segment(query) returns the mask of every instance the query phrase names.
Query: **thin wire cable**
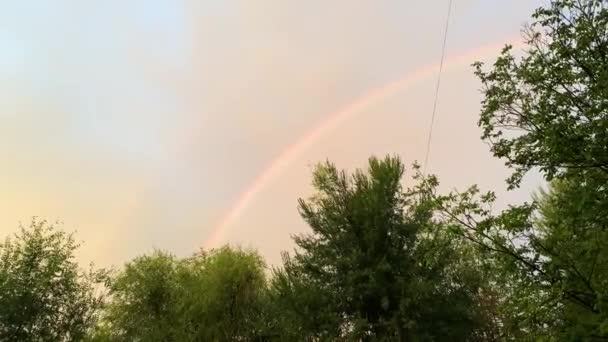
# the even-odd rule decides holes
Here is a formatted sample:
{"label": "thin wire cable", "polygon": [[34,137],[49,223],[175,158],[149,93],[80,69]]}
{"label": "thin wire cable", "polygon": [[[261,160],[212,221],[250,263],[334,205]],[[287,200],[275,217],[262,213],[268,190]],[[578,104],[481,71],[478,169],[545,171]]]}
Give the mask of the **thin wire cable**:
{"label": "thin wire cable", "polygon": [[439,70],[436,85],[431,120],[427,141],[423,170],[423,175],[426,176],[426,173],[430,152],[432,137],[437,106],[442,73],[446,48],[447,38],[449,27],[449,23],[451,15],[452,4],[453,0],[449,0],[447,17],[446,17],[444,34],[441,55]]}

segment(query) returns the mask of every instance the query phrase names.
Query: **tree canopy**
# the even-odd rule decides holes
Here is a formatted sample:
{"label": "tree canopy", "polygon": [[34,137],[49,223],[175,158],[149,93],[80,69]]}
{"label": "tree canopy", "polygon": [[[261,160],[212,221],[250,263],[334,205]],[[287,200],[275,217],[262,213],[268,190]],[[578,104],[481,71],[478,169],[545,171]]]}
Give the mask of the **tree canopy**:
{"label": "tree canopy", "polygon": [[479,124],[483,130],[482,138],[491,143],[494,156],[506,159],[507,165],[515,171],[509,181],[512,186],[518,185],[524,173],[536,167],[549,179],[562,175],[571,170],[598,169],[606,176],[608,172],[608,53],[608,9],[604,0],[554,0],[546,7],[539,8],[532,16],[535,21],[524,29],[526,48],[521,58],[516,58],[511,46],[506,46],[491,68],[487,70],[481,62],[474,63],[475,73],[482,82],[484,98]]}
{"label": "tree canopy", "polygon": [[261,319],[265,285],[264,263],[256,252],[225,247],[221,249],[198,253],[188,258],[180,259],[161,251],[139,257],[126,264],[123,270],[116,275],[110,287],[111,300],[100,324],[101,330],[99,335],[114,341],[212,341],[253,340],[264,332]]}
{"label": "tree canopy", "polygon": [[102,293],[97,291],[95,285],[101,285],[105,280],[105,271],[95,271],[85,272],[79,268],[75,260],[74,253],[78,246],[72,235],[57,229],[55,225],[43,220],[33,219],[27,227],[21,227],[19,233],[0,244],[0,341],[79,341],[83,339],[96,322],[96,318],[103,299]]}
{"label": "tree canopy", "polygon": [[[300,308],[309,306],[306,298],[290,298],[299,294],[292,286],[314,288],[316,293],[325,300],[319,304],[317,298],[312,299],[311,306],[322,306],[332,314],[325,323],[331,322],[329,327],[319,326],[316,335],[351,340],[465,340],[475,329],[477,324],[474,307],[477,287],[475,275],[469,271],[458,250],[459,244],[451,240],[439,222],[433,221],[431,209],[421,204],[417,189],[403,190],[401,184],[404,168],[398,158],[388,157],[382,160],[371,158],[367,172],[359,170],[350,176],[329,163],[319,165],[313,175],[313,183],[318,193],[308,200],[300,200],[301,215],[313,231],[295,238],[298,249],[293,257],[285,256],[287,268],[280,275],[279,289]],[[309,324],[308,312],[303,311],[303,326]]]}

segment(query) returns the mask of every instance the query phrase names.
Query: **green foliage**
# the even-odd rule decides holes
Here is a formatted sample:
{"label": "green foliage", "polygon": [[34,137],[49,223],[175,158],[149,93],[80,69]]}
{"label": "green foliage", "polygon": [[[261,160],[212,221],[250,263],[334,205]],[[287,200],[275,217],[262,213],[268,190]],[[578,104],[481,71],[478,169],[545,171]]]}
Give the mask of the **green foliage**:
{"label": "green foliage", "polygon": [[535,203],[511,207],[497,214],[490,212],[495,197],[491,193],[483,195],[474,187],[465,192],[434,196],[434,204],[441,210],[444,221],[452,226],[451,231],[476,244],[485,254],[492,271],[492,282],[499,284],[502,300],[502,310],[507,313],[501,320],[506,333],[516,337],[524,333],[560,340],[566,337],[570,339],[608,338],[606,306],[606,285],[608,281],[608,236],[606,231],[608,206],[608,193],[605,183],[597,177],[569,178],[554,181],[548,192],[541,192]]}
{"label": "green foliage", "polygon": [[496,216],[490,212],[493,196],[483,198],[475,188],[459,195],[439,196],[437,204],[455,227],[453,231],[482,247],[494,263],[496,282],[505,282],[509,285],[502,295],[502,310],[507,313],[503,325],[511,334],[524,333],[536,335],[544,340],[608,340],[606,305],[607,270],[606,265],[608,210],[608,42],[608,9],[604,0],[553,0],[548,7],[538,9],[533,15],[534,23],[525,30],[528,47],[520,59],[516,59],[508,45],[488,72],[480,62],[475,64],[476,74],[482,82],[485,97],[479,123],[484,131],[483,138],[491,143],[493,155],[505,159],[514,172],[509,181],[511,187],[519,186],[523,174],[535,167],[548,179],[553,180],[549,192],[542,192],[533,203],[511,207]]}
{"label": "green foliage", "polygon": [[564,318],[568,335],[581,338],[585,338],[602,336],[608,339],[608,232],[607,228],[608,222],[608,190],[605,182],[598,183],[596,178],[591,178],[585,182],[571,179],[554,182],[550,192],[542,193],[539,198],[539,218],[537,224],[540,230],[539,239],[535,243],[546,259],[545,266],[548,272],[558,273],[561,287],[569,300],[563,304]]}
{"label": "green foliage", "polygon": [[97,338],[101,341],[109,335],[113,341],[208,341],[253,340],[264,332],[261,309],[263,304],[265,286],[264,263],[257,253],[227,247],[205,253],[200,253],[185,259],[178,259],[167,253],[156,251],[150,255],[139,257],[127,264],[114,280],[111,286],[112,299]]}
{"label": "green foliage", "polygon": [[56,229],[54,225],[44,221],[33,219],[28,227],[21,227],[20,233],[0,244],[0,341],[80,341],[94,324],[100,307],[103,302],[103,296],[96,294],[96,284],[102,283],[105,278],[105,271],[91,271],[87,273],[80,270],[74,259],[74,253],[78,246],[75,242],[73,236]]}
{"label": "green foliage", "polygon": [[189,321],[188,329],[196,341],[204,341],[217,340],[223,341],[240,340],[254,340],[265,333],[262,318],[266,281],[264,273],[265,266],[264,262],[257,252],[225,247],[184,260],[180,266],[181,301],[181,316]]}
{"label": "green foliage", "polygon": [[139,257],[126,264],[124,268],[113,280],[110,287],[111,301],[107,309],[107,314],[103,323],[110,328],[112,338],[116,341],[176,341],[185,330],[183,321],[178,314],[178,284],[176,280],[177,276],[177,261],[173,256],[156,250],[152,255]]}
{"label": "green foliage", "polygon": [[512,187],[518,185],[524,173],[537,166],[549,179],[574,169],[598,169],[608,174],[608,32],[608,8],[604,0],[553,0],[548,7],[538,9],[533,15],[534,23],[526,29],[527,47],[522,58],[518,59],[513,55],[511,47],[507,46],[489,71],[484,70],[484,65],[479,62],[475,63],[476,73],[483,85],[484,100],[479,124],[483,129],[483,139],[491,143],[495,157],[505,158],[508,166],[513,167],[514,173],[509,181]]}
{"label": "green foliage", "polygon": [[432,220],[432,213],[421,199],[418,189],[402,191],[401,180],[404,169],[399,159],[389,157],[383,160],[370,158],[368,172],[357,171],[350,177],[330,163],[319,165],[314,173],[314,184],[319,193],[307,201],[300,200],[301,215],[311,227],[312,233],[294,238],[298,248],[293,257],[285,256],[285,269],[276,273],[273,284],[279,301],[290,315],[291,323],[295,325],[291,333],[306,338],[362,340],[466,340],[478,326],[475,312],[476,276],[462,259],[458,245],[444,233],[441,224]]}
{"label": "green foliage", "polygon": [[298,264],[294,262],[288,254],[283,253],[283,267],[273,271],[269,292],[269,304],[270,326],[274,332],[273,339],[281,341],[337,340],[341,335],[342,318],[335,311],[335,293],[304,272]]}

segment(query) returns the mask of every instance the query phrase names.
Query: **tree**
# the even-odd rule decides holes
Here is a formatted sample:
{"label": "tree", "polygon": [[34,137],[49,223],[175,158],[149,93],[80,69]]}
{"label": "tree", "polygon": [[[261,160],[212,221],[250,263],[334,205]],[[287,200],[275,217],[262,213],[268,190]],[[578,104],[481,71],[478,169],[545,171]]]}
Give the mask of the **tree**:
{"label": "tree", "polygon": [[324,286],[312,276],[304,271],[299,263],[295,262],[287,253],[283,253],[283,264],[281,268],[274,269],[269,291],[269,303],[267,307],[270,328],[274,331],[273,340],[282,341],[312,341],[317,340],[321,341],[338,340],[342,333],[343,318],[337,312],[335,304],[337,294],[330,288]]}
{"label": "tree", "polygon": [[605,286],[608,282],[608,236],[606,217],[608,200],[606,191],[601,190],[606,184],[589,182],[581,183],[576,179],[553,180],[549,191],[542,191],[537,197],[535,203],[511,207],[497,214],[490,212],[495,198],[492,193],[481,194],[477,188],[473,187],[462,193],[452,193],[448,195],[438,195],[432,190],[435,205],[443,215],[442,220],[450,225],[450,231],[479,246],[493,275],[490,284],[496,284],[500,295],[500,310],[507,313],[499,319],[505,336],[535,335],[544,340],[579,340],[608,339],[608,305]]}
{"label": "tree", "polygon": [[258,340],[269,333],[265,326],[264,317],[266,285],[264,261],[257,252],[225,246],[221,248],[201,253],[194,257],[185,260],[180,264],[179,281],[181,286],[180,317],[188,322],[188,329],[191,333],[194,341],[231,341],[238,340],[253,341]]}
{"label": "tree", "polygon": [[580,182],[569,180],[554,181],[549,192],[541,192],[537,201],[539,205],[539,215],[536,223],[539,230],[538,240],[534,242],[544,259],[544,266],[549,272],[560,273],[554,277],[559,277],[561,287],[576,296],[576,301],[561,301],[566,337],[573,339],[608,338],[608,264],[608,221],[605,217],[608,213],[608,192],[605,188],[607,183]]}
{"label": "tree", "polygon": [[500,325],[511,334],[533,334],[545,340],[579,340],[608,339],[604,289],[606,284],[605,254],[608,244],[605,234],[608,217],[608,8],[603,0],[552,0],[548,6],[537,9],[533,15],[534,22],[524,30],[527,47],[520,59],[514,56],[511,46],[507,46],[489,70],[481,63],[475,63],[476,73],[482,83],[483,101],[479,124],[483,130],[482,138],[489,142],[494,156],[505,159],[514,172],[508,180],[510,188],[517,187],[525,173],[536,168],[552,183],[549,192],[543,192],[531,203],[511,207],[496,215],[491,210],[495,197],[492,193],[482,194],[474,187],[464,192],[435,197],[437,206],[444,215],[444,220],[452,225],[452,231],[481,247],[493,265],[497,279],[510,284],[502,291],[501,310],[510,313]]}
{"label": "tree", "polygon": [[146,255],[136,258],[125,265],[124,269],[115,276],[110,285],[110,295],[111,301],[108,306],[97,335],[110,335],[114,341],[174,341],[184,337],[186,330],[184,321],[179,315],[179,303],[177,275],[177,261],[174,256],[160,251],[155,251],[150,255]]}
{"label": "tree", "polygon": [[298,248],[292,257],[286,256],[284,270],[277,272],[273,283],[277,296],[288,316],[292,334],[298,334],[301,339],[346,340],[409,340],[420,341],[443,340],[467,340],[478,326],[475,308],[478,277],[460,252],[457,241],[449,237],[433,219],[431,207],[425,206],[417,189],[402,190],[401,181],[404,169],[398,158],[388,157],[382,160],[370,158],[368,172],[358,170],[350,177],[329,163],[319,165],[313,175],[313,184],[319,193],[308,200],[300,200],[300,213],[312,229],[312,233],[295,237]]}
{"label": "tree", "polygon": [[28,227],[22,227],[19,233],[0,244],[0,341],[81,341],[95,323],[100,308],[103,303],[103,296],[96,292],[96,286],[100,286],[105,279],[105,271],[91,271],[87,273],[80,270],[74,259],[74,253],[78,247],[72,235],[57,229],[55,225],[43,220],[33,219]]}
{"label": "tree", "polygon": [[224,247],[219,249],[198,253],[188,258],[180,259],[161,251],[156,251],[150,255],[141,256],[126,264],[123,270],[117,274],[111,286],[111,302],[96,335],[97,340],[128,341],[222,341],[243,340],[254,341],[266,332],[262,319],[263,298],[266,288],[263,259],[255,252]]}
{"label": "tree", "polygon": [[539,168],[548,179],[562,175],[572,170],[598,170],[604,179],[608,178],[608,56],[608,8],[604,0],[553,0],[547,8],[539,8],[533,15],[535,22],[525,30],[527,47],[522,58],[517,59],[512,52],[512,46],[506,46],[490,70],[484,70],[483,63],[475,62],[476,74],[482,82],[484,98],[479,124],[483,130],[482,138],[490,143],[495,156],[506,159],[506,164],[515,170],[509,181],[511,186],[518,186],[523,175],[532,168]]}

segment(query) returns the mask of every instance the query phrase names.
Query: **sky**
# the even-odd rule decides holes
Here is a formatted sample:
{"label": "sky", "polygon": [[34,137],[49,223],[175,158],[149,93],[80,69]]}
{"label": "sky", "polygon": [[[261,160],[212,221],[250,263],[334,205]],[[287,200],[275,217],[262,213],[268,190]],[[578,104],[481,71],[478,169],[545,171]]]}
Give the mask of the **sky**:
{"label": "sky", "polygon": [[[226,243],[258,248],[271,264],[280,261],[280,251],[292,249],[291,235],[308,231],[297,212],[297,199],[311,195],[310,176],[314,164],[328,159],[347,170],[365,166],[369,155],[399,154],[407,164],[424,159],[448,0],[422,1],[372,0],[242,0],[18,1],[0,1],[0,236],[11,234],[34,216],[63,222],[64,229],[77,232],[77,239],[84,242],[78,258],[105,266],[118,264],[159,247],[181,256]],[[446,50],[446,61],[439,95],[428,169],[439,176],[443,189],[462,188],[473,183],[498,192],[502,205],[526,200],[541,182],[531,176],[520,190],[507,192],[504,180],[507,174],[502,162],[492,158],[476,124],[482,98],[470,64],[476,60],[492,61],[504,42],[520,43],[520,30],[541,0],[453,0]]]}

